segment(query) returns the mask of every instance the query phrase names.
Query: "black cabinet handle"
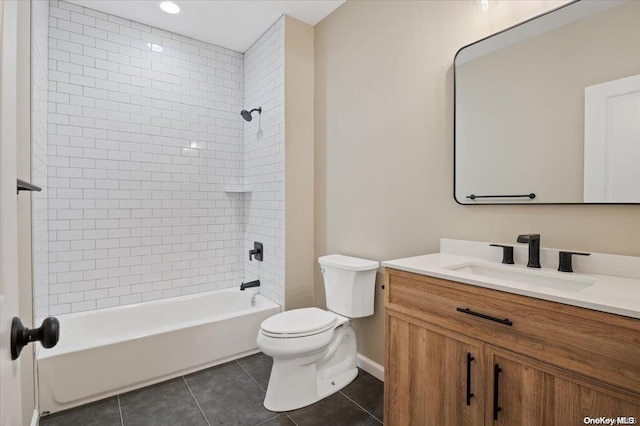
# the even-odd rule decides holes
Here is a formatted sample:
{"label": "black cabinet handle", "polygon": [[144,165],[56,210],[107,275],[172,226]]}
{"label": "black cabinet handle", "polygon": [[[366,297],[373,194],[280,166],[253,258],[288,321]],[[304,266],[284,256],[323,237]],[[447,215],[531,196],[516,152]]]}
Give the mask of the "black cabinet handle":
{"label": "black cabinet handle", "polygon": [[497,363],[494,366],[494,388],[493,411],[493,419],[498,421],[498,413],[503,409],[499,405],[499,375],[502,370]]}
{"label": "black cabinet handle", "polygon": [[508,326],[512,326],[513,324],[508,318],[504,319],[502,319],[488,315],[476,312],[473,311],[468,308],[463,308],[457,307],[456,310],[463,313],[482,318],[503,324]]}
{"label": "black cabinet handle", "polygon": [[471,405],[471,398],[475,396],[471,391],[471,363],[475,358],[468,351],[467,356],[467,372],[466,395],[466,405],[469,406]]}

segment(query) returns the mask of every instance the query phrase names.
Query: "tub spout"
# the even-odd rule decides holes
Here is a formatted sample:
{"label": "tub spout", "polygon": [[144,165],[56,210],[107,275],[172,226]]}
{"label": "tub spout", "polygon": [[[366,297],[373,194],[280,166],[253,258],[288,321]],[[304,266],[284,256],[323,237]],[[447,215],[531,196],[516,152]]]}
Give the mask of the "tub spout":
{"label": "tub spout", "polygon": [[260,280],[256,280],[245,283],[242,283],[240,287],[240,290],[243,291],[248,288],[257,287],[261,286],[260,285]]}

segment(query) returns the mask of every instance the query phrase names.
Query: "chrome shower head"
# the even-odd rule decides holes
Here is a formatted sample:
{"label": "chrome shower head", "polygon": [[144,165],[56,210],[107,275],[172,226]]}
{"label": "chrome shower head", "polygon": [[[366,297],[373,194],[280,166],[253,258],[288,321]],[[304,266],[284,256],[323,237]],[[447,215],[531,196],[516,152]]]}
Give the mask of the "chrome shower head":
{"label": "chrome shower head", "polygon": [[248,122],[250,122],[252,119],[252,113],[255,111],[257,111],[260,115],[262,111],[262,109],[260,106],[259,108],[255,108],[250,111],[244,110],[241,111],[241,114],[244,119]]}

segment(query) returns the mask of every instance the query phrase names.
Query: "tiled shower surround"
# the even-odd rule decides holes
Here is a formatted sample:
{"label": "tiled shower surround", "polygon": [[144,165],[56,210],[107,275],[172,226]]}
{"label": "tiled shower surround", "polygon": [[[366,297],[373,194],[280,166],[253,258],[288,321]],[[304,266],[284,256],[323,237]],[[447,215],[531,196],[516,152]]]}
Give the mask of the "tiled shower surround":
{"label": "tiled shower surround", "polygon": [[47,146],[48,74],[48,38],[49,0],[38,0],[32,2],[32,53],[31,57],[32,69],[32,164],[31,181],[42,188],[42,192],[32,192],[33,261],[34,305],[36,314],[39,319],[46,317],[49,313],[48,232],[48,202],[47,167],[48,163]]}
{"label": "tiled shower surround", "polygon": [[279,304],[284,305],[285,261],[285,186],[284,173],[285,169],[284,134],[284,17],[280,17],[244,54],[244,105],[251,109],[261,106],[263,111],[259,117],[255,112],[253,121],[244,123],[244,170],[245,182],[252,192],[245,194],[244,213],[245,219],[244,248],[246,252],[253,247],[254,240],[264,243],[264,261],[260,262],[245,260],[245,278],[250,279],[261,279],[261,292]]}
{"label": "tiled shower surround", "polygon": [[[283,252],[284,188],[283,173],[283,95],[271,102],[270,91],[256,89],[256,98],[247,99],[244,90],[244,54],[60,1],[51,1],[49,27],[48,160],[49,312],[38,311],[38,317],[102,308],[235,286],[245,278],[246,241],[255,237],[245,235],[245,226],[265,225],[269,237],[282,239],[282,245],[265,241],[265,253],[275,250],[276,265],[266,266],[269,295],[282,304],[283,284],[284,257]],[[260,150],[267,160],[260,162],[255,158],[258,141],[246,139],[240,114],[246,100],[266,103],[262,119],[265,144]],[[245,174],[256,187],[256,196],[225,193],[225,188],[243,181]],[[282,80],[283,68],[275,68],[271,74],[274,81]]]}

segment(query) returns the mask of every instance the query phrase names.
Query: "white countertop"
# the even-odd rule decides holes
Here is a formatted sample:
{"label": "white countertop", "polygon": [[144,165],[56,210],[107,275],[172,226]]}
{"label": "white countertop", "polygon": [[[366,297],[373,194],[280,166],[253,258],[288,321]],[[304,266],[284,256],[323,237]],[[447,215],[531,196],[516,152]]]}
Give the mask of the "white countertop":
{"label": "white countertop", "polygon": [[502,264],[475,257],[444,253],[437,253],[382,262],[382,266],[395,269],[464,283],[477,286],[536,298],[640,319],[640,279],[591,273],[561,273],[552,268],[546,267],[533,271],[521,264],[498,266],[508,268],[521,269],[534,274],[538,273],[544,276],[560,276],[564,279],[572,279],[594,282],[588,287],[578,291],[566,291],[553,288],[487,277],[465,272],[448,269],[465,263],[482,264],[493,266]]}

